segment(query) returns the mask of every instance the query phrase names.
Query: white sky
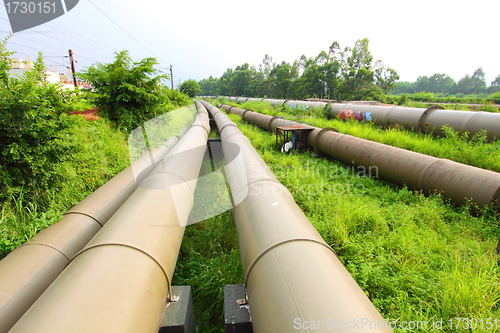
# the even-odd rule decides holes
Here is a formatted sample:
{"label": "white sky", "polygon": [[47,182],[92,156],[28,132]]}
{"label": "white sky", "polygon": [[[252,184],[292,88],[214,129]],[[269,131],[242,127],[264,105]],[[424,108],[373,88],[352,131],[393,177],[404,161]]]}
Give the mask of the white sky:
{"label": "white sky", "polygon": [[[408,1],[373,0],[369,1],[344,0],[340,1],[327,1],[311,0],[302,2],[262,0],[244,2],[215,0],[209,1],[91,0],[103,11],[145,47],[136,42],[100,12],[87,0],[80,0],[77,6],[66,14],[48,23],[17,34],[10,39],[9,50],[19,52],[15,57],[25,58],[28,53],[34,61],[37,50],[44,51],[44,56],[54,56],[46,59],[46,65],[52,67],[65,61],[58,56],[65,56],[69,47],[74,51],[78,70],[97,61],[105,63],[113,61],[113,52],[128,49],[135,62],[149,56],[157,56],[160,61],[158,68],[174,67],[174,80],[201,79],[211,76],[220,77],[227,68],[233,68],[246,62],[257,68],[267,53],[277,62],[285,61],[292,62],[303,54],[313,58],[322,50],[327,51],[333,41],[338,41],[342,48],[348,45],[352,47],[357,39],[369,38],[371,51],[375,60],[382,60],[386,66],[396,69],[402,80],[415,81],[418,76],[444,72],[457,81],[466,74],[471,74],[480,66],[485,71],[487,86],[500,72],[500,31],[499,26],[500,0],[476,0],[467,2],[434,0]],[[11,31],[4,5],[0,2],[0,38],[4,38]]]}

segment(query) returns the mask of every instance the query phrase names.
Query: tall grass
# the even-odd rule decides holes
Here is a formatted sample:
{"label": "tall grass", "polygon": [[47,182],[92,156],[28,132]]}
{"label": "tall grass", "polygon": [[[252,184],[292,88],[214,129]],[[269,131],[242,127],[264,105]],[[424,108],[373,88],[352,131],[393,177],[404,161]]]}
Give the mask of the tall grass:
{"label": "tall grass", "polygon": [[[197,331],[202,332],[224,332],[223,303],[224,299],[223,290],[225,285],[243,283],[243,273],[236,229],[232,219],[231,209],[219,215],[198,223],[187,226],[185,232],[173,281],[173,285],[190,285],[193,290],[193,302]],[[224,161],[211,161],[208,157],[203,163],[200,174],[209,176],[203,176],[198,179],[195,195],[195,203],[189,218],[190,223],[198,221],[205,214],[218,211],[220,207],[227,208],[231,207],[227,186],[222,173],[210,173],[220,166],[225,166]],[[217,133],[211,130],[211,137],[215,137]]]}
{"label": "tall grass", "polygon": [[[499,214],[492,209],[483,210],[476,216],[471,215],[467,207],[452,208],[438,194],[427,197],[420,193],[397,187],[385,181],[368,176],[360,177],[347,166],[332,160],[311,158],[310,152],[283,154],[274,149],[275,140],[274,136],[242,121],[237,115],[229,116],[237,124],[281,182],[287,186],[297,203],[328,244],[332,246],[349,272],[386,319],[402,321],[426,320],[431,328],[432,321],[457,317],[480,318],[499,318],[500,284],[499,273],[495,249],[500,233]],[[449,327],[442,330],[450,332]]]}

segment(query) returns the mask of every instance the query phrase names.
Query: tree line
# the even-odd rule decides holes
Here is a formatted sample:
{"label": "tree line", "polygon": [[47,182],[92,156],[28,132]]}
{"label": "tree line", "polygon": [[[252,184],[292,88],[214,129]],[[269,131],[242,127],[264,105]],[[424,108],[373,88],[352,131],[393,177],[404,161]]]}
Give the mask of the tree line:
{"label": "tree line", "polygon": [[374,61],[369,48],[369,39],[365,38],[357,40],[353,47],[346,46],[342,49],[337,41],[333,42],[327,51],[322,51],[314,58],[303,55],[292,63],[283,61],[279,63],[274,62],[272,57],[266,54],[258,70],[247,63],[236,67],[227,69],[220,78],[209,77],[198,82],[202,95],[222,95],[301,99],[317,97],[322,98],[352,100],[356,99],[373,100],[383,100],[386,93],[396,88],[396,82],[400,78],[395,70],[385,66],[381,60]]}
{"label": "tree line", "polygon": [[457,82],[448,75],[437,73],[429,77],[425,76],[421,76],[417,78],[416,82],[410,82],[406,81],[397,83],[397,88],[390,93],[396,94],[426,92],[438,93],[452,95],[460,94],[467,95],[471,95],[490,94],[500,92],[500,74],[491,82],[488,88],[485,78],[485,73],[481,67],[474,71],[472,76],[468,74],[463,77]]}

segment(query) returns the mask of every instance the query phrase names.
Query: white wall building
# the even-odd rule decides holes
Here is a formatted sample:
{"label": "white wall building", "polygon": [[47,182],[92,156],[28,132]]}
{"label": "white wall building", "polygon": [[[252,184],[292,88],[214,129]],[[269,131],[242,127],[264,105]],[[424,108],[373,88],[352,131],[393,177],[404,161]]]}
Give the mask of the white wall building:
{"label": "white wall building", "polygon": [[[60,83],[62,84],[63,88],[67,89],[74,90],[74,86],[73,81],[69,82],[69,76],[65,74],[58,71],[57,67],[53,67],[53,71],[46,68],[45,72],[47,76],[46,77],[48,82],[53,84]],[[9,71],[9,76],[13,78],[19,78],[23,76],[24,72],[28,70],[34,66],[30,59],[29,55],[27,55],[27,60],[25,61],[21,59],[16,58],[12,59],[11,68]],[[69,68],[67,73],[70,73]]]}

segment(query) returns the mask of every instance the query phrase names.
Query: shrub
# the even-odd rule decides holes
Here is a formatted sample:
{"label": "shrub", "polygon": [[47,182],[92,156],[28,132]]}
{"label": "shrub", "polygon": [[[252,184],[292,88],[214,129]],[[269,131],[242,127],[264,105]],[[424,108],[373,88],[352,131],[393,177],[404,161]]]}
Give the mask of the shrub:
{"label": "shrub", "polygon": [[182,83],[179,89],[182,93],[187,94],[190,98],[194,98],[201,90],[198,84],[195,80],[187,80]]}
{"label": "shrub", "polygon": [[164,75],[154,75],[159,72],[152,67],[158,63],[154,57],[145,58],[139,62],[133,62],[127,50],[116,53],[115,62],[108,64],[97,63],[78,75],[84,80],[88,81],[92,85],[91,99],[98,109],[98,114],[112,121],[119,127],[129,132],[144,122],[162,113],[160,106],[166,102],[162,97],[162,91],[161,78],[168,78]]}
{"label": "shrub", "polygon": [[48,188],[54,182],[57,177],[55,166],[71,148],[69,144],[63,140],[60,133],[64,129],[70,127],[70,121],[64,112],[70,109],[75,96],[74,92],[64,91],[58,86],[47,82],[44,73],[45,69],[41,52],[32,69],[26,71],[21,78],[8,78],[9,63],[8,56],[12,54],[6,50],[5,45],[7,38],[0,43],[0,116],[1,120],[0,127],[0,186],[1,196],[5,197],[8,189],[25,186],[35,186],[40,189]]}
{"label": "shrub", "polygon": [[497,104],[500,104],[500,92],[496,92],[491,94],[486,98],[491,101],[492,101]]}
{"label": "shrub", "polygon": [[397,104],[400,105],[404,105],[408,104],[409,100],[410,100],[408,94],[404,93],[406,94],[401,95],[398,100]]}

